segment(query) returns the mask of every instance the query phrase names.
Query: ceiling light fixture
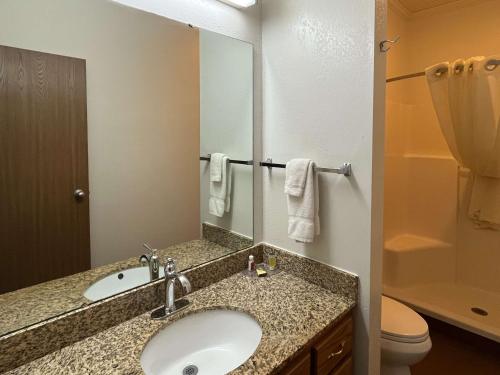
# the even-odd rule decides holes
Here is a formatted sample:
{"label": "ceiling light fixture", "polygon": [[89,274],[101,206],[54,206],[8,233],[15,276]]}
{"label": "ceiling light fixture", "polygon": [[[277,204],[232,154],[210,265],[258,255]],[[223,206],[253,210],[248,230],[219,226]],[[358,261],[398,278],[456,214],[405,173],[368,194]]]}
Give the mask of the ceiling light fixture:
{"label": "ceiling light fixture", "polygon": [[252,6],[256,4],[256,0],[218,0],[220,1],[230,5],[234,6],[238,8],[246,8]]}

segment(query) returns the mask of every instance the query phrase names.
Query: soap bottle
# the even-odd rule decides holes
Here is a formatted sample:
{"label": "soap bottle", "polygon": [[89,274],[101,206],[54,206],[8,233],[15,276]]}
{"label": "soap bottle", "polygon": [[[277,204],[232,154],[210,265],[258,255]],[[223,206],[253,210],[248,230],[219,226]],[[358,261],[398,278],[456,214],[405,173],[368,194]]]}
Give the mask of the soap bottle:
{"label": "soap bottle", "polygon": [[256,266],[255,262],[254,257],[253,255],[249,255],[248,262],[248,271],[252,272],[256,270]]}

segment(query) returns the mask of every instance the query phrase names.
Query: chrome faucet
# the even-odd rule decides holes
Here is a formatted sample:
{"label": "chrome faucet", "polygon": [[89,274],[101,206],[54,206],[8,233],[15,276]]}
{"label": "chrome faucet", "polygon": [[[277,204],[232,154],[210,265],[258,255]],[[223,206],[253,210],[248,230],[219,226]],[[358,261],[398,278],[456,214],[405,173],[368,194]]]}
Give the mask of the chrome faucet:
{"label": "chrome faucet", "polygon": [[157,255],[157,250],[152,248],[147,244],[143,244],[143,247],[150,251],[150,254],[145,254],[141,255],[139,259],[140,263],[144,266],[148,266],[150,274],[150,280],[153,281],[159,278],[159,274],[160,264],[159,259]]}
{"label": "chrome faucet", "polygon": [[188,306],[190,302],[186,299],[182,299],[175,301],[175,287],[176,281],[179,281],[182,288],[182,291],[184,296],[190,293],[192,289],[191,284],[185,275],[176,271],[176,266],[175,261],[171,258],[168,257],[164,268],[165,274],[165,304],[152,312],[151,317],[153,319],[163,319],[180,310]]}

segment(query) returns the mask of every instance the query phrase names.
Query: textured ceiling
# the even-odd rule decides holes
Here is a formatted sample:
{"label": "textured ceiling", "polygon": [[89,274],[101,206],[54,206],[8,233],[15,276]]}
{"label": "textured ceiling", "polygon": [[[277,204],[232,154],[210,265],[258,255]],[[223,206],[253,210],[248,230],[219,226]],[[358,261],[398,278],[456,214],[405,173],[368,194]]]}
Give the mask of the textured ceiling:
{"label": "textured ceiling", "polygon": [[460,0],[399,0],[399,2],[411,12],[416,12],[435,7],[455,2]]}

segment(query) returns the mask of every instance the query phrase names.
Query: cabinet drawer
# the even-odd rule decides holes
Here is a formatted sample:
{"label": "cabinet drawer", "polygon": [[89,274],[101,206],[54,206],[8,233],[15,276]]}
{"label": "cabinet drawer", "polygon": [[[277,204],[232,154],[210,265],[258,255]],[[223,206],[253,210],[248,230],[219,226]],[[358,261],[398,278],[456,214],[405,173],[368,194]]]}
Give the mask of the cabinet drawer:
{"label": "cabinet drawer", "polygon": [[349,356],[352,350],[353,337],[352,336],[353,326],[352,317],[350,316],[328,335],[315,344],[312,349],[315,361],[315,373],[319,375],[330,374],[335,367],[340,364],[343,359]]}
{"label": "cabinet drawer", "polygon": [[352,361],[352,357],[347,357],[341,365],[330,373],[330,375],[352,375],[353,369]]}
{"label": "cabinet drawer", "polygon": [[311,367],[311,355],[309,351],[291,363],[284,369],[280,371],[279,375],[309,375]]}

